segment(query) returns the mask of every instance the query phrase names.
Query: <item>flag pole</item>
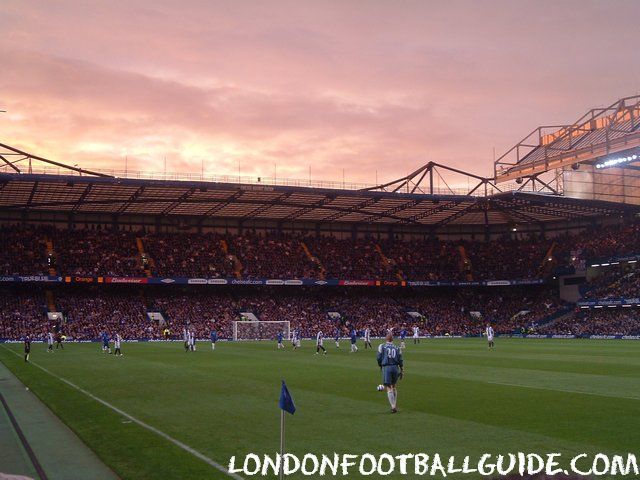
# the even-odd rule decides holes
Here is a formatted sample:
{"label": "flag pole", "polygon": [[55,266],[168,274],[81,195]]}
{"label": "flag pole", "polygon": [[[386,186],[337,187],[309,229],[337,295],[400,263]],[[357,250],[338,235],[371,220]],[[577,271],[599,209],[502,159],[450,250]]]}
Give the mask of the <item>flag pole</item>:
{"label": "flag pole", "polygon": [[293,415],[296,410],[296,408],[292,398],[287,388],[284,380],[282,380],[282,385],[279,403],[279,405],[281,412],[280,424],[281,428],[280,445],[280,465],[279,476],[280,480],[284,480],[284,465],[285,445],[285,411]]}
{"label": "flag pole", "polygon": [[280,480],[283,480],[284,476],[284,458],[283,460],[285,445],[285,411],[281,409],[281,419],[280,424],[281,428],[280,443],[280,463],[279,476]]}

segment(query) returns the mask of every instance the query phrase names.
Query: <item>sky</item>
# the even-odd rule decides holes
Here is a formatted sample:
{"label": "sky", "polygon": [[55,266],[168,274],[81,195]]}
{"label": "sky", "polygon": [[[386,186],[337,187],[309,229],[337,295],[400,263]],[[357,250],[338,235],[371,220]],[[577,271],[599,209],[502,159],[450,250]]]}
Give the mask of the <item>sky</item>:
{"label": "sky", "polygon": [[618,98],[640,93],[640,66],[637,41],[640,1],[399,0],[375,1],[110,0],[1,0],[0,5],[0,110],[0,141],[55,160],[92,169],[125,169],[154,172],[173,171],[226,175],[254,176],[342,181],[372,184],[401,177],[430,160],[489,176],[493,170],[493,148],[499,156],[540,124],[566,124],[575,121],[590,108],[611,104]]}

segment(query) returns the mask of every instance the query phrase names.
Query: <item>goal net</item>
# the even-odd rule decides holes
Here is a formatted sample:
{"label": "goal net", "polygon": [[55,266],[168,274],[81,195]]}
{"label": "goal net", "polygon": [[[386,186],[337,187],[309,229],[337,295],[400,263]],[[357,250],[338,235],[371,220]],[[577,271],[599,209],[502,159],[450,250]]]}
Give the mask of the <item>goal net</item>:
{"label": "goal net", "polygon": [[290,339],[290,321],[233,321],[233,340],[274,340],[279,332],[282,332],[285,339]]}

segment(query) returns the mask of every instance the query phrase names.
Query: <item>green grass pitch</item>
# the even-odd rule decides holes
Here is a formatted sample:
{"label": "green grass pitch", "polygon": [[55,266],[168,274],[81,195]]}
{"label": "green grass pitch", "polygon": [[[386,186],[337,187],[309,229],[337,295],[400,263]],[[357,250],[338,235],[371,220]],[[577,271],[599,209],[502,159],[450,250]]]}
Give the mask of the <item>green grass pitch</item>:
{"label": "green grass pitch", "polygon": [[[233,454],[243,458],[248,452],[275,454],[279,445],[279,410],[277,405],[281,379],[285,378],[299,411],[287,418],[287,448],[294,454],[439,452],[443,455],[474,455],[511,452],[614,453],[635,453],[640,442],[640,342],[628,341],[536,340],[498,339],[495,351],[488,351],[482,339],[447,339],[424,341],[417,346],[409,342],[405,354],[406,377],[399,384],[399,415],[390,415],[386,395],[375,390],[381,379],[372,350],[349,354],[347,341],[340,350],[327,340],[328,356],[315,356],[312,342],[304,342],[300,350],[277,351],[275,342],[219,343],[214,353],[208,343],[199,343],[197,352],[185,353],[180,343],[152,343],[124,344],[122,359],[100,353],[100,344],[68,344],[63,352],[46,354],[46,344],[33,344],[32,361],[225,466]],[[123,479],[208,479],[228,477],[175,445],[125,418],[9,351],[21,353],[22,345],[0,345],[0,359]]]}

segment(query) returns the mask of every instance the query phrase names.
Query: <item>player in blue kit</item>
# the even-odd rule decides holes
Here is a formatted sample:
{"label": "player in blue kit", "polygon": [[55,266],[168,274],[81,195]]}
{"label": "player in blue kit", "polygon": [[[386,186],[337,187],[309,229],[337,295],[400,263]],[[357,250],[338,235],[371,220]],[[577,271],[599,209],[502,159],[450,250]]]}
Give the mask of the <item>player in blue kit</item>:
{"label": "player in blue kit", "polygon": [[350,353],[354,353],[358,351],[358,348],[356,344],[357,340],[357,332],[354,327],[354,329],[352,329],[350,334],[351,348]]}
{"label": "player in blue kit", "polygon": [[212,347],[212,350],[215,350],[215,346],[218,339],[218,336],[216,330],[212,330],[210,334],[211,343]]}
{"label": "player in blue kit", "polygon": [[283,343],[283,340],[284,336],[282,331],[279,331],[277,334],[277,348],[280,349],[284,349],[285,347]]}
{"label": "player in blue kit", "polygon": [[340,338],[340,330],[341,329],[337,328],[335,330],[335,342],[336,348],[340,348],[339,342]]}
{"label": "player in blue kit", "polygon": [[109,342],[110,342],[110,338],[107,332],[106,331],[102,333],[102,352],[104,353],[109,352],[107,353],[111,354],[111,350]]}
{"label": "player in blue kit", "polygon": [[406,346],[405,341],[407,333],[406,329],[403,327],[400,333],[400,349],[404,349]]}
{"label": "player in blue kit", "polygon": [[386,388],[388,398],[391,408],[391,413],[397,413],[397,390],[396,385],[399,379],[403,378],[403,362],[401,350],[393,342],[393,336],[389,332],[386,337],[386,343],[380,344],[378,348],[377,359],[378,366],[381,368],[383,379],[383,384]]}

